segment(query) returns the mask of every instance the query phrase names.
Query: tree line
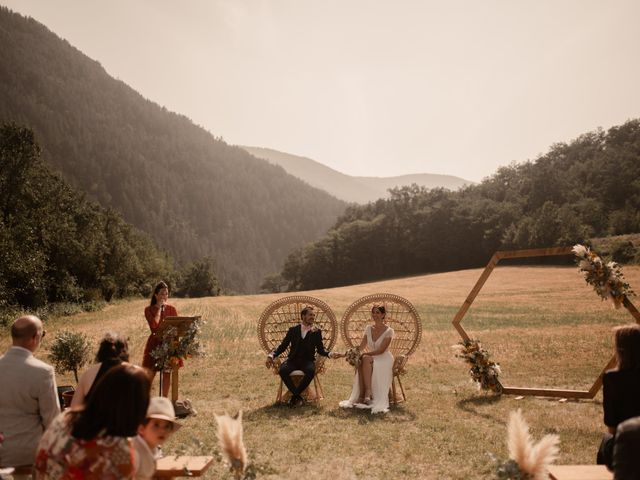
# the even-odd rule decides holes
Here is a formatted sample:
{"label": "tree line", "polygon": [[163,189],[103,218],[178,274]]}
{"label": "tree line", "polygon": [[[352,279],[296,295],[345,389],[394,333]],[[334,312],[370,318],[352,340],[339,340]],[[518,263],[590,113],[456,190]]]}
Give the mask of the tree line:
{"label": "tree line", "polygon": [[164,278],[174,285],[177,294],[191,296],[214,295],[220,292],[211,259],[203,259],[187,266],[182,270],[176,270],[171,256],[157,247],[147,235],[125,222],[119,213],[102,207],[68,185],[60,175],[52,172],[40,157],[40,150],[30,129],[9,123],[0,126],[0,309],[17,306],[37,309],[53,302],[88,303],[135,295],[150,295],[154,282]]}
{"label": "tree line", "polygon": [[265,291],[316,289],[416,274],[483,266],[496,250],[538,248],[588,242],[589,238],[640,232],[640,121],[635,119],[605,131],[600,130],[584,134],[572,142],[553,145],[548,152],[537,159],[503,167],[479,184],[454,192],[443,189],[428,190],[414,185],[390,190],[391,197],[361,206],[351,205],[322,239],[295,250],[289,255],[281,272],[266,278],[262,286]]}

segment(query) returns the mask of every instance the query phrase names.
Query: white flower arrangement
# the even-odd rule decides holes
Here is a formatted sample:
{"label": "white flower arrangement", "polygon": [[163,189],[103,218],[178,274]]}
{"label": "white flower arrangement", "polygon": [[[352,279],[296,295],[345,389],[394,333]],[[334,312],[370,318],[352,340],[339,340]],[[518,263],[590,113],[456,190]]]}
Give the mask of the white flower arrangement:
{"label": "white flower arrangement", "polygon": [[620,265],[613,261],[605,263],[600,257],[588,247],[576,243],[572,250],[576,257],[579,270],[582,274],[587,284],[591,285],[602,300],[611,300],[616,309],[625,304],[629,296],[635,295],[628,282],[626,282]]}
{"label": "white flower arrangement", "polygon": [[351,365],[357,369],[361,362],[361,357],[362,355],[358,347],[354,347],[347,350],[345,354],[345,360]]}

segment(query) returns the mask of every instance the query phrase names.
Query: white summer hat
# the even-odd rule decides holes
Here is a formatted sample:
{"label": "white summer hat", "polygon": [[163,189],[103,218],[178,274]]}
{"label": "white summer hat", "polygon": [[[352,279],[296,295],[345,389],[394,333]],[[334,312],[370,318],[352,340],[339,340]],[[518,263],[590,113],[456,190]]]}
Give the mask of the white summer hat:
{"label": "white summer hat", "polygon": [[166,420],[173,423],[174,431],[180,428],[182,425],[176,421],[174,408],[170,400],[165,397],[152,397],[150,400],[147,412],[147,418],[154,418]]}

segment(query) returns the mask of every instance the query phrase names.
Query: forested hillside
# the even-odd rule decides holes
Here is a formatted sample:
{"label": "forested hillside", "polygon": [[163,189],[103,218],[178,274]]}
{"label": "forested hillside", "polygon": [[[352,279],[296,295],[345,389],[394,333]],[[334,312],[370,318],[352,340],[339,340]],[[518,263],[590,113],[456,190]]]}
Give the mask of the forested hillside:
{"label": "forested hillside", "polygon": [[264,274],[278,270],[291,249],[321,237],[344,210],[346,204],[285,173],[283,169],[253,157],[240,148],[230,146],[190,121],[144,98],[124,83],[109,76],[102,67],[34,20],[25,18],[2,7],[0,13],[0,123],[11,121],[32,128],[42,149],[42,158],[60,172],[71,185],[82,190],[101,204],[121,212],[125,220],[148,233],[181,264],[208,256],[214,257],[218,267],[218,275],[225,288],[238,291],[255,291]]}
{"label": "forested hillside", "polygon": [[[594,237],[640,232],[640,120],[634,120],[608,130],[588,133],[567,144],[557,144],[537,160],[503,167],[480,184],[455,192],[438,189],[430,191],[414,186],[394,190],[390,199],[379,200],[364,206],[351,206],[323,239],[293,253],[288,258],[281,275],[288,289],[315,289],[435,271],[451,270],[485,265],[495,250],[568,245]],[[266,288],[279,284],[273,276]]]}
{"label": "forested hillside", "polygon": [[173,261],[163,252],[159,251],[147,236],[124,222],[120,215],[85,199],[83,195],[73,190],[59,175],[53,174],[39,157],[39,149],[30,130],[14,125],[0,125],[0,309],[17,305],[38,308],[50,302],[69,302],[78,303],[108,300],[114,297],[150,293],[152,285],[147,283],[160,278],[170,279],[173,273]]}

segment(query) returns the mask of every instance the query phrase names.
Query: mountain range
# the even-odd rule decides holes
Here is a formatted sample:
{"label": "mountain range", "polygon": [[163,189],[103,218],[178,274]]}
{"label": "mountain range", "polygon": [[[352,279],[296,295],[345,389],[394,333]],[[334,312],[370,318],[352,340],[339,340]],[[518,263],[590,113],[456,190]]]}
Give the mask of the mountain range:
{"label": "mountain range", "polygon": [[257,157],[284,168],[287,172],[315,187],[321,189],[342,200],[361,204],[388,197],[390,189],[415,184],[429,189],[440,187],[455,190],[475,183],[455,176],[423,173],[389,177],[352,176],[344,174],[309,158],[294,155],[263,147],[241,146],[248,152]]}
{"label": "mountain range", "polygon": [[146,232],[181,265],[205,257],[214,257],[222,285],[228,290],[239,292],[255,292],[266,274],[278,271],[290,250],[321,237],[345,209],[346,203],[287,174],[284,169],[254,157],[241,148],[229,145],[182,115],[176,114],[145,98],[122,81],[112,78],[102,66],[34,20],[0,7],[0,123],[14,122],[32,129],[42,150],[42,158],[73,186],[104,206],[120,212],[126,221]]}
{"label": "mountain range", "polygon": [[110,76],[101,65],[36,21],[0,6],[0,124],[12,122],[32,129],[42,150],[42,158],[72,186],[107,208],[117,210],[127,222],[145,232],[181,266],[204,257],[214,258],[222,286],[228,291],[256,292],[265,276],[280,270],[289,253],[320,238],[333,226],[350,202],[366,203],[386,196],[389,188],[414,183],[425,186],[454,189],[471,182],[455,177],[429,174],[386,178],[348,176],[312,160],[268,149],[231,146],[182,115],[172,112],[139,94],[125,83]]}

